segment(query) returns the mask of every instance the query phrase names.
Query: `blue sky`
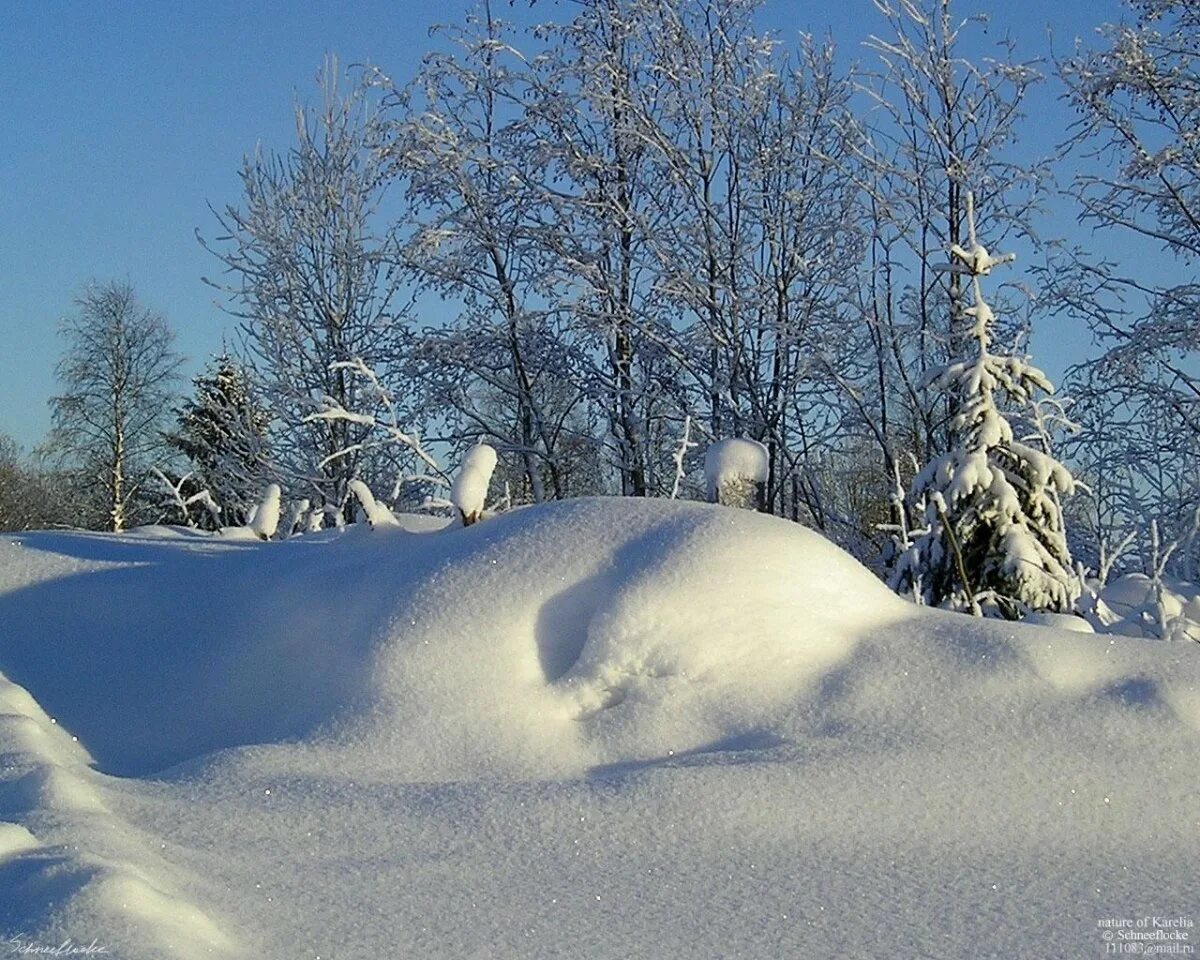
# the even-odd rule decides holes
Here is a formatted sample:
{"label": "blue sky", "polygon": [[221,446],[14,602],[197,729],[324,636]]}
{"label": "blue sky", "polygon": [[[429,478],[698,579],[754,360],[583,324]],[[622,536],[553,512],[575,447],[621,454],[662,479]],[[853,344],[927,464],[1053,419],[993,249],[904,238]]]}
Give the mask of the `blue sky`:
{"label": "blue sky", "polygon": [[[129,278],[147,304],[167,315],[192,373],[234,327],[200,278],[218,267],[195,239],[196,228],[211,237],[214,221],[207,207],[239,202],[238,163],[258,143],[285,150],[291,143],[293,96],[309,97],[323,55],[336,53],[344,64],[373,61],[397,78],[410,75],[430,45],[429,26],[459,16],[467,2],[265,2],[221,0],[102,3],[0,0],[0,358],[0,428],[28,449],[40,441],[49,425],[47,402],[54,391],[53,365],[61,349],[55,326],[87,279]],[[1015,0],[992,4],[958,0],[960,12],[991,11],[990,36],[1012,32],[1026,58],[1048,55],[1047,28],[1053,28],[1055,51],[1062,53],[1101,22],[1121,17],[1119,0]],[[882,23],[869,0],[815,3],[804,0],[766,0],[764,23],[788,36],[796,31],[831,32],[847,58],[868,59],[858,44]],[[1086,348],[1086,336],[1075,331],[1041,332],[1034,346],[1037,357],[1053,374]],[[1033,106],[1030,148],[1049,146],[1060,133],[1067,116],[1055,101],[1053,82]],[[530,15],[521,4],[502,15],[552,19],[568,6],[560,0],[539,0]],[[1073,231],[1069,221],[1047,225],[1056,236]]]}

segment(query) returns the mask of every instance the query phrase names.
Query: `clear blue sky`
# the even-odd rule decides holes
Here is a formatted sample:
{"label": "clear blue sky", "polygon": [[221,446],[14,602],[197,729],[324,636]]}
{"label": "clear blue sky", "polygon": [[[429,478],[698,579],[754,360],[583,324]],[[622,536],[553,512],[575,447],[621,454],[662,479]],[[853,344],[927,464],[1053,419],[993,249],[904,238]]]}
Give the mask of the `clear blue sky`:
{"label": "clear blue sky", "polygon": [[[346,63],[374,61],[395,77],[409,76],[431,44],[430,25],[459,17],[467,0],[437,4],[407,0],[353,2],[224,0],[92,3],[45,0],[0,0],[0,340],[0,428],[28,449],[40,441],[49,425],[47,401],[54,391],[53,367],[61,347],[55,327],[86,279],[128,278],[146,303],[166,314],[193,372],[233,328],[200,278],[216,271],[215,261],[194,240],[196,227],[211,237],[214,223],[207,207],[239,202],[238,163],[258,143],[285,150],[292,142],[291,107],[295,93],[308,98],[323,55],[334,52]],[[1024,57],[1048,55],[1047,27],[1053,28],[1055,51],[1063,52],[1102,21],[1121,17],[1119,0],[1009,0],[993,3],[959,0],[960,12],[991,11],[989,34],[1013,33]],[[846,58],[867,59],[858,43],[881,24],[870,0],[767,0],[764,24],[789,36],[796,31],[832,32]],[[1058,331],[1035,341],[1035,354],[1054,373],[1087,346],[1084,335]],[[1066,116],[1053,100],[1053,86],[1035,105],[1032,132],[1047,145],[1060,133]],[[531,15],[521,1],[511,11],[500,1],[510,19],[553,19],[564,11],[562,0],[539,0]],[[1072,228],[1065,222],[1050,232],[1064,234]]]}

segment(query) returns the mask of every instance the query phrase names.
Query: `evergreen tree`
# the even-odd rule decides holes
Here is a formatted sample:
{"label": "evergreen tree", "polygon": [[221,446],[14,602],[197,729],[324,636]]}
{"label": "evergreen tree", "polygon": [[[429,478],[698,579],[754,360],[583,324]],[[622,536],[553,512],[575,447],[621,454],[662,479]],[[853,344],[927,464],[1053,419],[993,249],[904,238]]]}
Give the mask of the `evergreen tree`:
{"label": "evergreen tree", "polygon": [[982,295],[980,280],[996,266],[1012,261],[1012,255],[994,257],[976,240],[973,198],[968,194],[968,249],[953,243],[948,271],[971,278],[971,306],[963,312],[969,324],[964,337],[965,354],[932,375],[929,386],[944,391],[957,406],[950,424],[957,442],[949,452],[934,459],[915,477],[909,492],[909,504],[926,525],[902,548],[894,565],[891,586],[925,603],[982,614],[987,607],[1013,619],[1033,610],[1070,611],[1080,592],[1065,537],[1060,497],[1074,492],[1072,474],[1047,452],[1015,440],[1012,424],[997,404],[998,398],[1017,408],[1032,410],[1037,393],[1053,394],[1053,386],[1042,372],[1022,358],[991,354],[994,313]]}
{"label": "evergreen tree", "polygon": [[[229,526],[245,524],[250,509],[258,500],[272,473],[268,444],[269,417],[256,401],[244,369],[225,352],[212,361],[204,372],[193,379],[195,394],[178,413],[178,430],[170,437],[171,444],[188,458],[195,469],[191,481],[199,489],[207,489],[220,507],[222,524]],[[198,504],[196,519],[203,524],[212,522],[209,513]]]}

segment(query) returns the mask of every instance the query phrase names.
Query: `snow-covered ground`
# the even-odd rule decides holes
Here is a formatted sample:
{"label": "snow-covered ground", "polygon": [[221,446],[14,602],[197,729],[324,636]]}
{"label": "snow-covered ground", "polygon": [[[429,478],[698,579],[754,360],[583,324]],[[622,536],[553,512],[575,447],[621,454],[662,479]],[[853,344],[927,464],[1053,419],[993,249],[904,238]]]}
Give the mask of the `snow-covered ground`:
{"label": "snow-covered ground", "polygon": [[46,533],[0,538],[0,797],[0,919],[8,945],[92,944],[117,957],[376,958],[1103,957],[1102,921],[1147,917],[1200,918],[1200,648],[1189,644],[1081,634],[920,610],[895,598],[855,561],[813,533],[783,521],[717,506],[658,501],[580,500],[515,511],[463,530],[405,517],[400,526],[312,534],[281,543],[213,538],[161,527],[124,536]]}

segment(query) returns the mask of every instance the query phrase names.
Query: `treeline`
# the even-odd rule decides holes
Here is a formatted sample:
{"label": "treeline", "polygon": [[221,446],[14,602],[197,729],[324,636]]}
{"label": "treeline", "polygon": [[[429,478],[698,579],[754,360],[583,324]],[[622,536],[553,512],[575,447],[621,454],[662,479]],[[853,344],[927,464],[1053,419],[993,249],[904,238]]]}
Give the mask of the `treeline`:
{"label": "treeline", "polygon": [[[446,478],[437,467],[481,439],[501,452],[495,483],[516,502],[590,494],[671,495],[682,451],[683,495],[699,495],[698,458],[709,440],[744,435],[768,449],[765,510],[817,527],[878,569],[897,530],[920,530],[927,507],[904,493],[925,467],[962,446],[961,389],[938,379],[973,340],[968,273],[943,268],[949,249],[968,247],[967,195],[974,195],[980,237],[1034,254],[1029,266],[992,291],[994,352],[1022,356],[1032,322],[1089,326],[1099,357],[1070,370],[1061,400],[999,398],[1018,438],[1056,447],[1085,485],[1064,503],[1074,557],[1094,569],[1170,555],[1175,570],[1195,576],[1200,430],[1200,293],[1193,271],[1200,244],[1200,94],[1195,83],[1200,14],[1184,0],[1132,3],[1128,26],[1105,28],[1101,45],[1044,69],[944,3],[876,0],[871,64],[851,71],[824,40],[782,41],[756,28],[756,0],[585,0],[567,21],[518,31],[483,5],[453,28],[412,79],[325,66],[318,106],[297,108],[297,141],[288,151],[255,153],[242,168],[243,198],[219,210],[217,235],[203,240],[225,269],[215,278],[240,322],[240,348],[207,371],[167,432],[176,453],[191,460],[158,483],[181,511],[202,488],[235,505],[251,502],[268,476],[293,495],[347,510],[349,483],[362,478],[389,504],[411,508],[436,497]],[[1083,222],[1145,240],[1155,252],[1143,271],[1038,240],[1037,217],[1052,191],[1070,195]],[[1069,146],[1078,178],[1055,184],[1056,165],[1029,157],[1023,104],[1038,84],[1055,85],[1077,111]]]}

